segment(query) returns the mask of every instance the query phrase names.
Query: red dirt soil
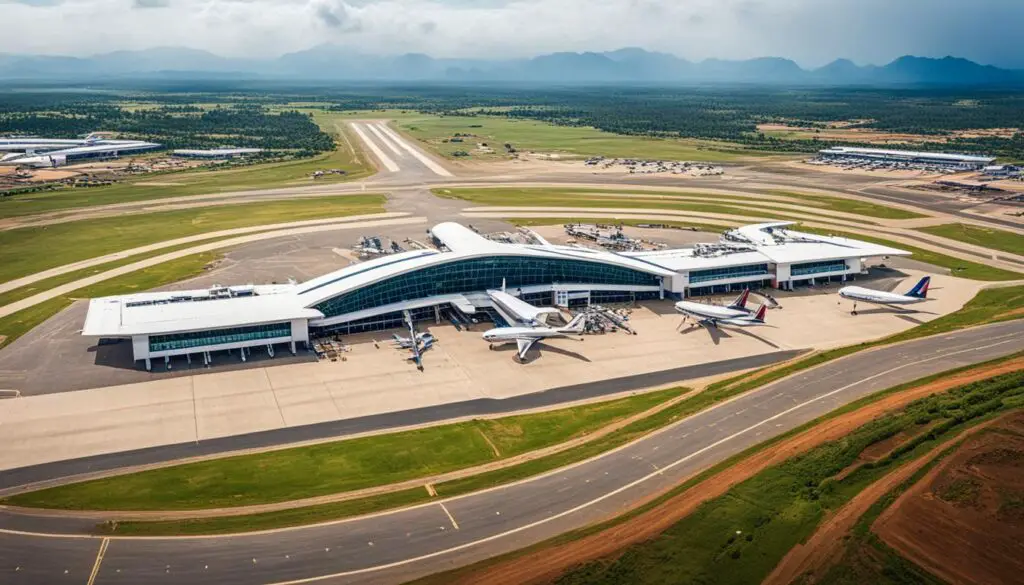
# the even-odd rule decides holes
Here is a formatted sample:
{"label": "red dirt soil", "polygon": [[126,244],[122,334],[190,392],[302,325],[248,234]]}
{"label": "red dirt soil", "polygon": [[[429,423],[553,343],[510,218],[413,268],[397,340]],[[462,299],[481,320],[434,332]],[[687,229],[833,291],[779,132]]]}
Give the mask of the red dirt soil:
{"label": "red dirt soil", "polygon": [[613,557],[631,545],[653,538],[693,512],[701,504],[720,495],[763,470],[829,441],[837,440],[882,414],[895,410],[921,397],[943,392],[962,385],[1024,368],[1024,357],[1003,363],[970,370],[888,396],[860,409],[826,421],[812,429],[783,441],[772,448],[761,451],[672,498],[628,520],[602,531],[568,543],[544,547],[473,570],[437,575],[446,585],[486,583],[490,585],[525,585],[551,582],[569,568],[605,557]]}
{"label": "red dirt soil", "polygon": [[864,489],[821,524],[806,542],[795,546],[782,560],[762,583],[762,585],[784,585],[795,582],[797,578],[803,576],[801,583],[816,583],[816,577],[823,576],[832,565],[841,558],[845,549],[844,537],[876,501],[908,479],[930,461],[966,436],[974,434],[997,421],[990,422],[973,427],[942,443],[923,456],[898,468]]}
{"label": "red dirt soil", "polygon": [[872,528],[881,539],[901,554],[949,583],[1015,584],[1024,583],[1024,442],[1024,432],[1024,412],[1017,411],[990,428],[1004,432],[989,432],[972,437],[903,495],[877,519]]}

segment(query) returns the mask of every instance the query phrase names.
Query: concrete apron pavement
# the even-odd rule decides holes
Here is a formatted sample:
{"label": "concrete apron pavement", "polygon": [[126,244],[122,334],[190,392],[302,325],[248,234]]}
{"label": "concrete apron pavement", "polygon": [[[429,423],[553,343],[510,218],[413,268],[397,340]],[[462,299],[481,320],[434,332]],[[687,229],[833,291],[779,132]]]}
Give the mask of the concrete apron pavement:
{"label": "concrete apron pavement", "polygon": [[[351,348],[344,361],[293,364],[208,373],[133,384],[0,401],[0,471],[158,446],[190,443],[444,405],[529,396],[569,384],[582,385],[705,365],[724,360],[765,356],[783,350],[835,347],[887,335],[959,309],[976,292],[976,283],[936,275],[937,299],[912,316],[865,310],[853,317],[830,293],[784,299],[784,309],[769,313],[769,328],[710,332],[702,328],[678,329],[680,320],[668,301],[646,305],[634,311],[631,320],[639,335],[613,334],[554,340],[539,345],[525,365],[512,360],[514,345],[491,349],[479,336],[486,324],[459,333],[449,325],[425,327],[440,340],[425,356],[425,372],[419,372],[406,360],[407,352],[391,348],[389,343],[374,344],[370,334],[345,337]],[[660,380],[648,383],[634,381],[618,391],[629,391],[675,381]]]}

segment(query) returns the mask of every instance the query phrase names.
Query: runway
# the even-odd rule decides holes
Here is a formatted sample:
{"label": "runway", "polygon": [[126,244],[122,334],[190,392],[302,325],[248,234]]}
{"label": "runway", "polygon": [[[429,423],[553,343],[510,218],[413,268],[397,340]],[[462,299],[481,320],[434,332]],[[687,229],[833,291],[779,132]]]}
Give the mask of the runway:
{"label": "runway", "polygon": [[350,126],[379,162],[383,170],[390,174],[402,172],[403,178],[419,176],[426,178],[432,175],[439,177],[453,177],[452,173],[417,147],[409,143],[407,139],[390,128],[385,121],[351,121]]}
{"label": "runway", "polygon": [[[931,374],[1024,351],[1024,322],[1012,321],[913,341],[855,354],[761,388],[671,425],[655,434],[597,458],[518,483],[393,512],[319,525],[265,533],[222,537],[126,539],[48,537],[4,530],[0,534],[0,582],[13,584],[62,583],[130,584],[213,583],[395,583],[516,549],[611,516],[717,462],[868,394]],[[17,522],[21,531],[37,531],[29,517]],[[9,527],[10,517],[0,517]]]}

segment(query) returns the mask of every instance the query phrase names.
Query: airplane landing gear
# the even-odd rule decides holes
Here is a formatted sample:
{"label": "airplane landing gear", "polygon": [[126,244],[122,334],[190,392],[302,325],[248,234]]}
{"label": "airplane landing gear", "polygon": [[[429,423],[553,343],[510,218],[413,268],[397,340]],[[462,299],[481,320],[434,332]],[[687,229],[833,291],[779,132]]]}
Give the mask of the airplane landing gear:
{"label": "airplane landing gear", "polygon": [[853,305],[853,309],[850,314],[856,316],[857,314],[857,304],[855,301]]}

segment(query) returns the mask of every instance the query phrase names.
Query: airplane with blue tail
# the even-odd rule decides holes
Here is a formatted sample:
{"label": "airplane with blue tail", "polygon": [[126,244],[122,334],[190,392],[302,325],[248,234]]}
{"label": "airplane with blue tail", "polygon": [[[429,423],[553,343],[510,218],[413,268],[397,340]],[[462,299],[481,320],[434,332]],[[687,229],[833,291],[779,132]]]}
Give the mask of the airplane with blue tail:
{"label": "airplane with blue tail", "polygon": [[881,291],[855,286],[842,287],[838,292],[840,297],[854,301],[852,314],[857,315],[856,307],[858,302],[864,302],[872,304],[892,306],[899,305],[915,304],[929,300],[927,296],[930,286],[931,276],[924,276],[908,292],[903,294]]}

